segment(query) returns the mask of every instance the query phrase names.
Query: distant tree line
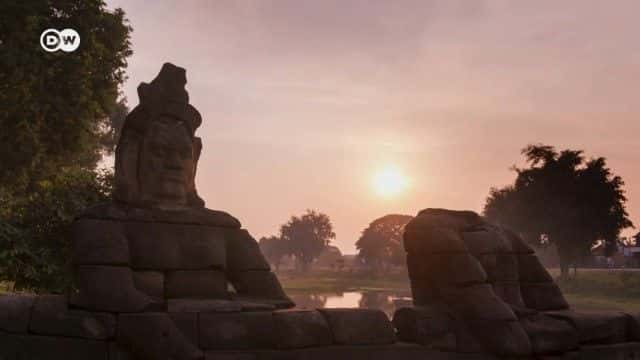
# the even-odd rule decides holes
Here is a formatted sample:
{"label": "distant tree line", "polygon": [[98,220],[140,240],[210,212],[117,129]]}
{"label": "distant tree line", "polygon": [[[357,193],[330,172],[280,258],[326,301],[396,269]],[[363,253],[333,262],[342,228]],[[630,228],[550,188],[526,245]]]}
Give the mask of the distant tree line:
{"label": "distant tree line", "polygon": [[[303,216],[293,216],[286,224],[282,225],[278,236],[262,237],[259,241],[262,252],[278,272],[284,258],[291,255],[296,261],[299,269],[303,271],[309,270],[311,265],[329,245],[331,240],[335,237],[329,217],[323,214],[309,209]],[[393,266],[406,266],[406,257],[402,242],[404,227],[413,217],[406,215],[391,214],[375,220],[365,229],[356,244],[358,252],[357,258],[361,263],[377,273],[383,272]]]}
{"label": "distant tree line", "polygon": [[282,260],[285,256],[290,255],[295,258],[301,270],[305,271],[309,270],[311,263],[316,259],[335,237],[332,224],[329,217],[325,214],[314,210],[308,210],[300,216],[292,216],[289,221],[281,226],[279,236],[262,237],[259,241],[260,247],[265,256],[278,270]]}

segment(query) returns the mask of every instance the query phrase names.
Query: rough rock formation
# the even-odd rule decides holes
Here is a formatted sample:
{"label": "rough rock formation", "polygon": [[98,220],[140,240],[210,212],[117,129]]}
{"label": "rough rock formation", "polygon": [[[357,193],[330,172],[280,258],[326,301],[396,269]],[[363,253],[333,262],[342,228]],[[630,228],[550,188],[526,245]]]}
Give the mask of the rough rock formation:
{"label": "rough rock formation", "polygon": [[[640,339],[627,329],[638,327],[635,317],[619,312],[586,313],[571,310],[560,290],[533,251],[517,234],[488,222],[473,212],[438,209],[425,209],[405,227],[404,242],[415,307],[399,309],[393,317],[400,340],[416,342],[442,350],[464,353],[487,353],[502,356],[528,357],[555,354],[589,354],[589,349],[575,353],[589,345],[623,343]],[[640,354],[637,350],[627,350],[637,358]],[[611,354],[621,351],[619,346]]]}

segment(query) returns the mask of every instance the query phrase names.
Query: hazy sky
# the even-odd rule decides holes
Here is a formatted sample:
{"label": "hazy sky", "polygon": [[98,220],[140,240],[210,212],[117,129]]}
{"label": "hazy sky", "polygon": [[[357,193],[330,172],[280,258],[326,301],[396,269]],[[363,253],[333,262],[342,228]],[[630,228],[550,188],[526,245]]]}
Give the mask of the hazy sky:
{"label": "hazy sky", "polygon": [[[508,167],[523,163],[519,150],[528,144],[541,142],[563,148],[584,149],[588,155],[606,157],[612,169],[625,180],[631,219],[640,226],[640,100],[639,1],[468,1],[336,1],[111,1],[109,7],[123,7],[133,27],[133,50],[124,91],[132,107],[138,103],[135,90],[140,81],[150,81],[166,61],[186,68],[191,103],[203,113],[203,124],[198,133],[205,144],[196,179],[200,194],[210,208],[224,210],[237,217],[256,238],[276,233],[281,223],[311,207],[330,215],[337,235],[336,243],[344,253],[355,253],[354,243],[370,221],[388,213],[414,214],[424,207],[440,207],[481,211],[490,187],[510,184],[516,175]],[[380,198],[372,189],[373,174],[390,166],[407,176],[408,188],[396,197]]]}

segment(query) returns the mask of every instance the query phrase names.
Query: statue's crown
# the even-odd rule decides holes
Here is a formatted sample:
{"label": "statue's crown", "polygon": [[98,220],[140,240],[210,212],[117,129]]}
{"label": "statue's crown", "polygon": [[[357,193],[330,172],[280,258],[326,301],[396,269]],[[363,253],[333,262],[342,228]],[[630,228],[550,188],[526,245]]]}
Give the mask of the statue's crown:
{"label": "statue's crown", "polygon": [[194,136],[196,129],[201,125],[202,119],[200,114],[194,107],[189,104],[189,96],[185,89],[186,79],[186,70],[170,63],[164,63],[158,75],[149,83],[142,83],[137,87],[140,102],[139,106],[145,109],[149,114],[151,119],[156,119],[162,115],[173,117],[185,122],[190,131],[192,136]]}

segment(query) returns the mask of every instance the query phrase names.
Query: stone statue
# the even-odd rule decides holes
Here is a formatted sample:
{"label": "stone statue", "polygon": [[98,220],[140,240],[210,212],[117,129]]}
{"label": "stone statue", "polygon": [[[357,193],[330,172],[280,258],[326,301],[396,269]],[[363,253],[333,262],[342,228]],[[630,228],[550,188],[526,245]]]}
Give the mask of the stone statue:
{"label": "stone statue", "polygon": [[571,309],[558,286],[532,250],[518,234],[489,222],[474,212],[439,209],[424,209],[405,226],[404,239],[408,269],[415,307],[400,308],[394,315],[394,321],[400,340],[415,341],[441,350],[461,353],[478,352],[518,358],[539,358],[560,354],[565,358],[614,358],[605,350],[593,356],[586,347],[593,345],[623,343],[635,338],[638,334],[626,329],[637,328],[636,319],[630,315],[615,311],[603,312],[588,312]]}
{"label": "stone statue", "polygon": [[[194,181],[202,144],[195,133],[202,121],[200,114],[189,102],[185,88],[185,70],[170,64],[165,64],[156,78],[149,84],[142,83],[138,89],[140,103],[126,118],[116,152],[115,190],[113,203],[99,205],[90,209],[77,220],[74,226],[74,253],[73,262],[78,293],[72,297],[72,304],[83,309],[121,313],[215,311],[240,311],[244,309],[270,310],[293,306],[263,257],[256,242],[234,217],[223,212],[206,209],[196,190]],[[166,326],[167,319],[163,316],[147,317],[151,322],[149,326]],[[181,351],[188,353],[186,344],[173,344]],[[135,349],[137,338],[126,339]]]}
{"label": "stone statue", "polygon": [[140,103],[127,117],[116,152],[115,192],[113,201],[88,209],[73,223],[73,271],[77,292],[68,295],[40,295],[22,294],[0,295],[0,360],[47,359],[83,360],[87,359],[142,360],[262,359],[359,358],[364,357],[383,360],[422,351],[420,346],[396,346],[393,325],[382,311],[369,309],[288,309],[294,305],[284,292],[261,253],[257,243],[235,218],[224,212],[207,209],[197,193],[194,180],[202,144],[195,134],[202,117],[190,104],[185,89],[185,70],[166,63],[155,80],[138,88]]}

